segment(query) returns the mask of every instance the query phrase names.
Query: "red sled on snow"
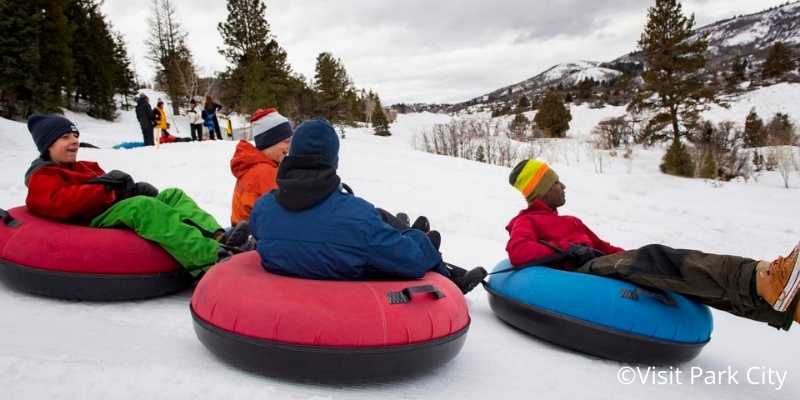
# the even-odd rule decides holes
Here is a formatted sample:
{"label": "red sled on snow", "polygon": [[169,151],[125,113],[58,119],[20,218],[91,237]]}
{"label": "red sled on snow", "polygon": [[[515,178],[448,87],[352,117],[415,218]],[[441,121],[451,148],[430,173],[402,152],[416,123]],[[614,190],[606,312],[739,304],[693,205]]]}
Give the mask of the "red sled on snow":
{"label": "red sled on snow", "polygon": [[153,243],[141,238],[132,231],[125,229],[100,229],[62,223],[35,216],[23,206],[6,211],[0,211],[0,279],[13,288],[38,295],[69,300],[98,301],[122,301],[144,299],[172,294],[189,286],[192,281],[188,273],[165,251]]}
{"label": "red sled on snow", "polygon": [[244,369],[266,375],[294,380],[337,383],[388,380],[420,374],[445,364],[459,353],[465,341],[470,322],[466,301],[460,290],[448,279],[436,273],[428,273],[423,279],[407,281],[328,281],[303,279],[272,274],[262,268],[259,255],[253,251],[237,255],[214,266],[197,285],[191,303],[195,331],[200,341],[220,359]]}

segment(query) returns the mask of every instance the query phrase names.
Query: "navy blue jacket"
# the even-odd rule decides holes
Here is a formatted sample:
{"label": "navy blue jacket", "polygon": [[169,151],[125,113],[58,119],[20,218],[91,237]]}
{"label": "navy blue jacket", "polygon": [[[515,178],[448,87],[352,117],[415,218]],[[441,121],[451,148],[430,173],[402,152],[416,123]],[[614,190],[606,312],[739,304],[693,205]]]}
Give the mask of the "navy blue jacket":
{"label": "navy blue jacket", "polygon": [[400,231],[383,222],[377,209],[370,203],[342,190],[339,179],[334,170],[325,168],[301,157],[286,157],[279,168],[278,183],[280,188],[260,198],[254,206],[250,220],[252,232],[257,241],[257,250],[267,271],[280,274],[316,279],[351,280],[365,280],[391,277],[409,279],[422,277],[427,271],[432,270],[448,275],[442,264],[441,255],[423,232],[411,229]]}

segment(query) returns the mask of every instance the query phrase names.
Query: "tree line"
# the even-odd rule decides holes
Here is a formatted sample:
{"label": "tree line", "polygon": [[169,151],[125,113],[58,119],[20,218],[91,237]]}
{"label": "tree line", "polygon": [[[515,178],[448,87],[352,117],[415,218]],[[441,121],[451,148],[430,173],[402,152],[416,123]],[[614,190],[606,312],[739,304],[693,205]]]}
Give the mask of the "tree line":
{"label": "tree line", "polygon": [[59,112],[63,108],[84,111],[96,118],[111,119],[115,117],[117,106],[114,99],[116,93],[127,97],[135,93],[137,85],[122,35],[114,31],[99,9],[101,0],[36,0],[22,1],[0,0],[0,60],[0,70],[2,74],[0,81],[0,115],[6,118],[18,119],[25,118],[34,111]]}

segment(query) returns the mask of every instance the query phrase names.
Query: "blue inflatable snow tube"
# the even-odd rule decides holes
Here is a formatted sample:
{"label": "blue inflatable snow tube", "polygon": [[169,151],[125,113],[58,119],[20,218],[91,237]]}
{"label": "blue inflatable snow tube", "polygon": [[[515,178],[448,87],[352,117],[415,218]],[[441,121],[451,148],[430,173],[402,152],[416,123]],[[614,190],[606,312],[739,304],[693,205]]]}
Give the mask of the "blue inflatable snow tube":
{"label": "blue inflatable snow tube", "polygon": [[[697,356],[710,339],[713,328],[713,321],[709,308],[675,293],[647,289],[627,282],[593,275],[535,266],[491,275],[487,287],[491,307],[501,320],[536,337],[570,349],[611,360],[648,365],[668,365],[686,362]],[[502,271],[511,268],[510,262],[506,260],[497,265],[493,271]]]}
{"label": "blue inflatable snow tube", "polygon": [[132,149],[136,148],[143,147],[145,146],[144,142],[124,142],[111,147],[114,149]]}

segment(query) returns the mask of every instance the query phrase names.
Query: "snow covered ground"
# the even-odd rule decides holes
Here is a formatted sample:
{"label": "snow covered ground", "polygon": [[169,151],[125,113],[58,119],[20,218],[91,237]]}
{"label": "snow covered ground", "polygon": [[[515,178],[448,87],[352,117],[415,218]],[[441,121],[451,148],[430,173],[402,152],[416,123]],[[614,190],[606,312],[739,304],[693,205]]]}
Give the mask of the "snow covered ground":
{"label": "snow covered ground", "polygon": [[[97,304],[52,300],[15,292],[0,284],[0,397],[6,399],[80,398],[101,399],[187,399],[210,398],[330,399],[421,398],[474,399],[503,398],[542,399],[797,399],[800,394],[800,328],[787,333],[716,311],[713,339],[697,359],[679,367],[686,372],[681,382],[621,384],[617,379],[621,364],[566,351],[509,328],[492,314],[482,287],[468,294],[472,324],[464,350],[454,361],[434,373],[411,381],[359,386],[324,386],[290,383],[242,372],[215,359],[194,336],[188,305],[191,292],[155,300],[116,304]],[[601,236],[625,248],[657,243],[767,259],[786,253],[800,238],[800,177],[794,173],[787,191],[776,174],[766,174],[757,182],[716,185],[704,181],[668,177],[657,172],[662,151],[636,149],[634,161],[609,160],[604,174],[597,174],[587,156],[555,159],[554,167],[567,186],[568,201],[562,212],[579,216]],[[424,128],[450,119],[438,114],[401,115],[390,138],[374,137],[369,129],[348,129],[342,145],[340,176],[361,196],[389,210],[427,215],[444,237],[442,249],[446,259],[458,265],[491,267],[505,256],[505,224],[525,203],[506,181],[509,169],[413,151],[413,136]],[[156,149],[110,150],[112,143],[142,140],[132,110],[112,124],[69,113],[81,130],[81,139],[105,148],[81,150],[79,159],[99,161],[106,169],[119,169],[162,188],[175,185],[183,188],[223,223],[229,219],[230,197],[235,182],[227,166],[235,145],[234,141],[173,144]],[[8,208],[25,203],[24,173],[36,152],[24,124],[0,119],[0,207]],[[707,373],[732,370],[736,381],[690,382],[689,374],[694,366]],[[599,115],[573,110],[575,130],[591,129]],[[782,386],[761,379],[762,369],[787,374]],[[736,121],[743,121],[750,105],[737,109]],[[760,99],[759,113],[768,114],[769,102]],[[621,110],[609,109],[596,114],[622,114]]]}

